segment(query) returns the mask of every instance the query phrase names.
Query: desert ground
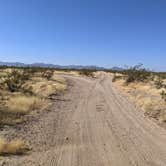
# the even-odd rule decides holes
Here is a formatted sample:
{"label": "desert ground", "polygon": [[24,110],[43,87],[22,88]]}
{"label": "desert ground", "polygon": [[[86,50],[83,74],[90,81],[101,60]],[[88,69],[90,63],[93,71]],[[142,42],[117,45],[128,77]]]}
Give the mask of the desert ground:
{"label": "desert ground", "polygon": [[56,93],[51,95],[52,105],[47,108],[47,111],[43,111],[39,113],[35,113],[35,116],[30,117],[28,121],[22,124],[18,124],[13,128],[6,127],[1,130],[1,135],[6,136],[10,133],[11,137],[16,137],[25,140],[29,143],[30,150],[26,154],[18,155],[2,155],[0,159],[1,166],[166,166],[166,149],[165,145],[166,135],[166,130],[160,126],[154,121],[144,114],[141,107],[137,107],[133,101],[129,99],[116,86],[112,81],[112,75],[108,73],[102,72],[98,73],[96,78],[93,78],[85,76],[80,76],[72,73],[68,74],[58,72],[57,75],[63,80],[65,80],[68,86],[63,93]]}

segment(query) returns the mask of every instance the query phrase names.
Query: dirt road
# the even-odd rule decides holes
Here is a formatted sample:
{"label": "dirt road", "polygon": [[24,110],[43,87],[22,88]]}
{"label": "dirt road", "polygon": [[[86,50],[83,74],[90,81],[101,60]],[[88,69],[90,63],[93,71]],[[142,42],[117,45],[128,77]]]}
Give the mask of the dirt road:
{"label": "dirt road", "polygon": [[29,155],[18,157],[12,157],[3,165],[18,166],[166,166],[166,131],[158,126],[153,122],[145,117],[141,111],[136,109],[135,106],[126,99],[113,87],[110,76],[104,73],[97,79],[93,79],[70,76],[65,76],[71,83],[73,87],[63,98],[63,100],[59,100],[59,104],[55,103],[53,110],[43,116],[41,116],[38,122],[34,122],[29,128],[27,125],[26,137],[30,139],[33,146],[33,150]]}

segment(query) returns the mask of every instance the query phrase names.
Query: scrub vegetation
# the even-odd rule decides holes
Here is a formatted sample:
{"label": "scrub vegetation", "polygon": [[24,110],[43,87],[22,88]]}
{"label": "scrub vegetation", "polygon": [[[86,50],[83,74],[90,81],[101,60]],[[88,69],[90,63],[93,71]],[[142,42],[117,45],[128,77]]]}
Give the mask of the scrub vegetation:
{"label": "scrub vegetation", "polygon": [[135,101],[137,105],[141,106],[145,112],[145,114],[155,119],[165,126],[166,118],[166,73],[164,72],[153,72],[146,69],[141,65],[137,65],[133,67],[131,67],[123,71],[113,71],[113,81],[116,86],[127,93],[131,99],[132,98]]}
{"label": "scrub vegetation", "polygon": [[[29,115],[33,116],[34,112],[45,109],[50,106],[52,101],[49,98],[50,95],[62,92],[67,88],[66,82],[64,78],[62,78],[56,74],[54,69],[34,68],[27,68],[1,67],[0,72],[0,128],[2,129],[7,126],[11,128],[17,125],[20,125],[25,122],[28,122]],[[25,153],[29,149],[24,140],[12,138],[11,140],[4,139],[2,135],[0,135],[0,155],[15,154],[21,154]]]}

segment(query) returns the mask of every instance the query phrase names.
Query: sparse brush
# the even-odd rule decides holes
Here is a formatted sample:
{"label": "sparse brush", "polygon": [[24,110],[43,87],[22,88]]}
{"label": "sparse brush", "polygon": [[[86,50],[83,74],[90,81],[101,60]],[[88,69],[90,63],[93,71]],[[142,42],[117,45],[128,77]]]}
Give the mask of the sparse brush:
{"label": "sparse brush", "polygon": [[20,95],[17,94],[12,96],[2,104],[1,102],[0,105],[0,127],[4,127],[2,126],[7,125],[9,126],[18,124],[22,123],[26,121],[28,117],[24,115],[26,115],[32,111],[42,108],[44,106],[48,105],[47,101],[38,97],[34,96],[30,96]]}
{"label": "sparse brush", "polygon": [[30,150],[30,149],[27,144],[23,141],[22,140],[18,140],[8,141],[5,139],[0,138],[0,155],[21,155],[25,153],[29,150]]}
{"label": "sparse brush", "polygon": [[15,96],[9,99],[7,103],[6,104],[6,110],[7,112],[16,113],[25,114],[40,107],[42,105],[43,101],[43,100],[34,96],[26,96],[20,95],[22,96]]}
{"label": "sparse brush", "polygon": [[162,78],[160,77],[159,76],[155,82],[155,85],[157,89],[160,89],[164,87],[164,83],[163,85],[164,82]]}
{"label": "sparse brush", "polygon": [[22,123],[26,121],[26,118],[22,115],[24,114],[17,113],[7,112],[7,111],[3,109],[4,110],[0,110],[0,128],[3,128],[4,125],[12,126],[13,125]]}
{"label": "sparse brush", "polygon": [[94,77],[94,71],[86,69],[82,69],[84,70],[80,70],[79,73],[80,75],[84,75],[90,77]]}
{"label": "sparse brush", "polygon": [[116,82],[118,80],[122,78],[123,77],[115,74],[114,75],[112,81],[112,82]]}
{"label": "sparse brush", "polygon": [[160,73],[155,73],[156,75],[162,79],[166,79],[166,72],[158,72]]}
{"label": "sparse brush", "polygon": [[143,82],[149,78],[151,74],[152,73],[148,72],[145,68],[142,68],[142,64],[138,65],[137,65],[128,69],[124,71],[125,75],[127,75],[126,83],[128,84],[129,83],[137,81],[139,82]]}
{"label": "sparse brush", "polygon": [[54,71],[52,70],[47,70],[43,72],[42,76],[48,80],[50,80],[52,77],[54,73]]}
{"label": "sparse brush", "polygon": [[160,94],[163,100],[166,102],[166,91],[163,90]]}
{"label": "sparse brush", "polygon": [[6,77],[2,79],[4,80],[2,82],[1,80],[0,87],[2,89],[6,88],[11,92],[17,92],[22,90],[22,87],[24,83],[28,80],[30,76],[29,73],[28,73],[24,70],[18,71],[20,70],[14,70],[16,69],[12,70],[12,72],[7,73]]}

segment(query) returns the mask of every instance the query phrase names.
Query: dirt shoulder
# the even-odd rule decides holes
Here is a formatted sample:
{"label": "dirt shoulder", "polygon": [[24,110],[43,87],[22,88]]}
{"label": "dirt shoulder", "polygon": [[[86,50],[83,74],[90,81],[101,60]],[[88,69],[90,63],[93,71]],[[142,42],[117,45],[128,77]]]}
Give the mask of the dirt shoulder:
{"label": "dirt shoulder", "polygon": [[165,128],[166,128],[166,104],[164,100],[162,99],[161,95],[162,89],[157,89],[154,84],[154,82],[134,82],[127,85],[126,86],[125,80],[121,79],[120,79],[115,82],[114,83],[115,87],[119,90],[125,95],[133,102],[135,103],[137,107],[141,108],[144,112],[145,115],[156,121],[156,123],[157,123]]}

